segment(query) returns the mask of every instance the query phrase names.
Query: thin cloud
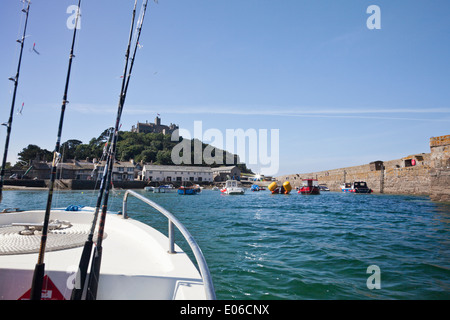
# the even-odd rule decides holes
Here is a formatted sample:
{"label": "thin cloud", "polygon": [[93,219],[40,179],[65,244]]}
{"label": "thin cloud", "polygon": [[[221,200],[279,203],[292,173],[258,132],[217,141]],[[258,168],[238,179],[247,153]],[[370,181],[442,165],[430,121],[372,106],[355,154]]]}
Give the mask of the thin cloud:
{"label": "thin cloud", "polygon": [[[367,119],[396,120],[421,121],[429,121],[450,122],[450,108],[431,108],[427,109],[405,108],[386,108],[382,109],[374,108],[370,109],[364,108],[359,109],[337,108],[337,109],[309,107],[290,108],[272,107],[265,106],[256,108],[253,106],[229,107],[207,106],[200,106],[195,108],[184,106],[158,106],[126,105],[124,109],[123,113],[129,115],[141,115],[154,114],[163,111],[168,114],[219,114],[245,116],[277,116],[327,118],[344,118]],[[70,107],[73,111],[85,114],[94,114],[117,113],[117,107],[109,105],[74,104]],[[406,117],[402,115],[412,115],[410,114],[423,115],[432,115],[439,116],[439,118]],[[449,116],[446,118],[441,116]]]}

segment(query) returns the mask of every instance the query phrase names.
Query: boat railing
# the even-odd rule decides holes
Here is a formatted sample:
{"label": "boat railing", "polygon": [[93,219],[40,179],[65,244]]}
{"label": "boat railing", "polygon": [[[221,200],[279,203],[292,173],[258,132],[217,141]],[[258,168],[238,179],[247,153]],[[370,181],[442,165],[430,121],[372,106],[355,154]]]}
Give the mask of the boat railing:
{"label": "boat railing", "polygon": [[123,202],[123,218],[127,220],[127,204],[128,196],[131,195],[151,206],[165,216],[168,220],[168,231],[169,247],[168,252],[171,254],[175,254],[175,238],[174,225],[179,230],[186,240],[190,247],[194,255],[200,270],[199,270],[203,280],[207,299],[211,300],[215,300],[216,298],[211,276],[204,256],[200,248],[192,236],[183,224],[170,212],[154,202],[132,190],[127,190],[124,195]]}

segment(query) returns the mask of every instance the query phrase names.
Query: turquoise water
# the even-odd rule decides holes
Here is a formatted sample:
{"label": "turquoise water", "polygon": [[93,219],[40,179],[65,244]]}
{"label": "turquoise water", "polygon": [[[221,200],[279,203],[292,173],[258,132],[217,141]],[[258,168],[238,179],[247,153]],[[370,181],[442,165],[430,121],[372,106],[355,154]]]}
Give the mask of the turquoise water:
{"label": "turquoise water", "polygon": [[[189,230],[201,247],[210,268],[218,299],[282,299],[286,300],[309,299],[450,299],[450,205],[431,202],[427,197],[372,194],[368,195],[327,192],[316,196],[306,196],[295,193],[288,195],[272,195],[269,191],[257,192],[247,191],[245,195],[239,196],[222,195],[219,191],[204,190],[201,195],[187,196],[141,192],[176,215]],[[39,191],[5,191],[0,209],[7,207],[18,207],[22,209],[45,208],[47,192]],[[88,191],[58,192],[54,199],[54,205],[63,207],[72,204],[95,205],[96,192]],[[166,232],[166,220],[154,214],[148,213],[146,207],[134,198],[129,198],[130,217],[159,226]],[[381,289],[369,289],[366,282],[373,273],[367,273],[367,268],[372,265],[379,267],[378,282]],[[121,192],[114,192],[110,209],[121,210]],[[179,245],[187,251],[187,245],[180,240]]]}

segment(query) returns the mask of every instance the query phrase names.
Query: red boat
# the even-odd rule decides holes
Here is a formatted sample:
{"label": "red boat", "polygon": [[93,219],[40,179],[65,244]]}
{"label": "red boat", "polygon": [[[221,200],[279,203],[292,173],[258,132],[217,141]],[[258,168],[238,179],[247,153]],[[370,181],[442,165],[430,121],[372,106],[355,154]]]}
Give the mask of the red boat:
{"label": "red boat", "polygon": [[310,194],[320,194],[320,190],[317,179],[303,179],[303,184],[301,188],[299,189],[298,193],[303,194],[309,195]]}

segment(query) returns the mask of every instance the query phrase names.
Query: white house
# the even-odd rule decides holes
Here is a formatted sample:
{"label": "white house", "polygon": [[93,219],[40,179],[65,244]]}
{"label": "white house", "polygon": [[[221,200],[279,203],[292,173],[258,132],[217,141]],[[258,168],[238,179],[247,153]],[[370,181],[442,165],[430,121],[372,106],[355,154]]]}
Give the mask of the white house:
{"label": "white house", "polygon": [[199,182],[213,182],[213,173],[210,167],[182,166],[149,165],[144,165],[142,172],[142,179],[148,181],[182,182],[186,181]]}
{"label": "white house", "polygon": [[[133,181],[137,175],[138,169],[133,162],[122,162],[116,161],[114,164],[112,174],[112,181]],[[104,167],[107,162],[103,161],[95,164],[99,178],[103,176]]]}

